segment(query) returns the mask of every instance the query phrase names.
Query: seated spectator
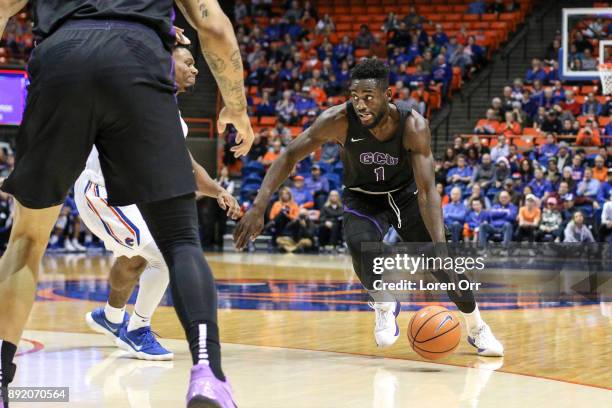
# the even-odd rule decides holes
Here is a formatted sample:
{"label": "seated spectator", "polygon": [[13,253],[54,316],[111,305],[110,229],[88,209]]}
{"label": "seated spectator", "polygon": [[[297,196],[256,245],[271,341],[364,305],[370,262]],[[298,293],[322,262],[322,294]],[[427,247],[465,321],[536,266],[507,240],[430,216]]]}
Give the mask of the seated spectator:
{"label": "seated spectator", "polygon": [[268,151],[263,157],[261,161],[262,164],[267,167],[271,165],[274,160],[280,155],[283,149],[282,144],[280,139],[277,139],[272,142],[272,146]]}
{"label": "seated spectator", "polygon": [[602,205],[604,204],[612,192],[612,172],[610,172],[609,171],[607,180],[601,183],[597,198],[598,202]]}
{"label": "seated spectator", "polygon": [[495,97],[492,99],[491,106],[490,110],[491,109],[494,111],[496,120],[501,121],[504,119],[504,112],[503,108],[502,101],[499,97]]}
{"label": "seated spectator", "polygon": [[572,163],[571,170],[572,178],[576,183],[580,182],[583,178],[584,174],[583,160],[581,155],[576,154],[572,159]]}
{"label": "seated spectator", "polygon": [[268,151],[267,146],[267,140],[262,139],[262,134],[263,130],[255,134],[253,144],[249,152],[246,157],[248,161],[261,161],[263,157],[266,153]]}
{"label": "seated spectator", "polygon": [[322,209],[327,199],[330,188],[328,179],[324,176],[321,175],[321,169],[319,165],[315,164],[311,167],[311,174],[305,181],[305,186],[310,192],[314,198],[315,203],[317,209]]}
{"label": "seated spectator", "polygon": [[450,201],[450,200],[449,196],[445,193],[444,183],[437,183],[436,186],[436,190],[440,196],[441,198],[441,204],[442,208],[447,205]]}
{"label": "seated spectator", "polygon": [[282,252],[287,252],[291,253],[298,251],[306,250],[312,248],[314,244],[314,239],[315,227],[313,222],[309,219],[307,210],[302,208],[299,212],[298,218],[289,222],[285,227],[281,235],[276,238],[276,242]]}
{"label": "seated spectator", "polygon": [[292,18],[297,21],[301,19],[303,13],[303,9],[300,8],[299,1],[295,0],[291,1],[290,5],[282,17],[286,20],[290,20]]}
{"label": "seated spectator", "polygon": [[472,177],[472,169],[466,165],[466,157],[462,154],[457,156],[457,166],[450,169],[447,175],[447,183],[454,186],[459,187],[461,191],[464,191],[467,184],[471,181]]}
{"label": "seated spectator", "polygon": [[299,116],[305,115],[312,110],[317,111],[318,107],[314,99],[310,94],[310,87],[303,87],[299,95],[294,96],[295,108]]}
{"label": "seated spectator", "polygon": [[558,169],[557,165],[557,161],[556,157],[550,157],[548,160],[547,166],[545,171],[545,175],[546,179],[550,182],[553,187],[557,186],[560,181],[561,176]]}
{"label": "seated spectator", "polygon": [[553,94],[553,89],[549,87],[548,87],[544,89],[544,93],[542,97],[539,102],[541,106],[545,107],[544,108],[548,110],[552,110],[557,102],[554,97]]}
{"label": "seated spectator", "polygon": [[537,58],[532,58],[532,68],[527,71],[525,78],[525,82],[529,84],[533,83],[535,80],[539,80],[543,82],[547,80],[548,73],[543,69],[541,61]]}
{"label": "seated spectator", "polygon": [[538,147],[539,153],[539,162],[542,164],[546,164],[551,157],[555,157],[559,150],[559,148],[556,143],[554,135],[551,133],[547,133],[545,143]]}
{"label": "seated spectator", "polygon": [[275,104],[271,101],[269,92],[264,91],[262,95],[262,99],[255,107],[256,113],[258,117],[265,116],[275,116],[276,113]]}
{"label": "seated spectator", "polygon": [[297,117],[295,114],[295,105],[292,99],[292,91],[287,90],[283,92],[282,99],[277,102],[275,108],[277,114],[285,123],[289,123],[296,122]]}
{"label": "seated spectator", "polygon": [[493,234],[500,233],[502,234],[502,243],[505,247],[511,242],[514,230],[514,223],[518,213],[516,206],[510,202],[511,198],[507,191],[502,191],[499,196],[499,203],[493,205],[489,212],[491,222],[480,225],[479,238],[479,242],[482,247],[484,247]]}
{"label": "seated spectator", "polygon": [[588,49],[586,49],[583,54],[581,61],[582,70],[587,71],[593,71],[597,70],[598,61],[592,56],[592,52]]}
{"label": "seated spectator", "polygon": [[530,160],[528,159],[523,159],[520,163],[520,167],[518,171],[520,174],[520,179],[522,184],[529,184],[533,179],[534,168]]}
{"label": "seated spectator", "polygon": [[569,146],[566,141],[560,141],[562,142],[558,143],[559,149],[557,155],[557,168],[562,169],[570,164],[571,158]]}
{"label": "seated spectator", "polygon": [[497,118],[493,109],[488,109],[486,115],[486,119],[481,119],[477,124],[474,130],[474,133],[479,134],[486,134],[493,135],[498,133],[499,125]]}
{"label": "seated spectator", "polygon": [[471,238],[471,241],[478,242],[478,236],[480,228],[484,223],[490,223],[490,217],[489,212],[485,211],[482,200],[478,199],[473,199],[470,203],[471,212],[470,210],[466,217],[466,224],[467,228],[464,227],[464,236],[466,240]]}
{"label": "seated spectator", "polygon": [[464,204],[467,208],[471,208],[470,203],[474,200],[478,200],[482,201],[485,209],[491,208],[491,203],[488,197],[483,193],[482,189],[479,184],[473,184],[470,196],[464,200]]}
{"label": "seated spectator", "polygon": [[605,161],[604,157],[599,153],[594,160],[594,166],[592,169],[593,174],[593,178],[603,183],[607,181],[608,175],[608,169],[605,165]]}
{"label": "seated spectator", "polygon": [[483,14],[486,12],[487,6],[485,1],[483,0],[475,0],[477,1],[470,2],[467,9],[466,14]]}
{"label": "seated spectator", "polygon": [[491,158],[493,162],[497,163],[498,159],[502,157],[506,158],[509,154],[509,148],[506,142],[506,136],[500,135],[497,139],[497,143],[491,150]]}
{"label": "seated spectator", "polygon": [[584,51],[587,49],[593,52],[593,45],[586,39],[584,37],[581,32],[576,32],[574,39],[573,44],[576,48],[576,52],[584,55]]}
{"label": "seated spectator", "polygon": [[322,209],[321,214],[319,219],[321,224],[319,230],[319,245],[322,247],[334,246],[334,250],[342,242],[342,231],[343,209],[342,203],[338,191],[332,190],[329,194],[329,196]]}
{"label": "seated spectator", "polygon": [[535,233],[536,242],[548,242],[553,241],[557,242],[560,240],[562,231],[561,227],[563,222],[561,214],[557,207],[558,203],[556,198],[550,197],[545,201],[545,205],[538,229]]}
{"label": "seated spectator", "polygon": [[435,31],[432,35],[433,38],[436,44],[440,46],[447,44],[449,40],[448,36],[444,33],[443,28],[441,24],[436,24],[435,27]]}
{"label": "seated spectator", "polygon": [[450,201],[447,205],[443,207],[443,215],[445,224],[450,230],[453,243],[458,243],[461,239],[467,213],[467,209],[461,200],[462,192],[458,186],[451,189]]}
{"label": "seated spectator", "polygon": [[564,231],[564,242],[569,243],[591,243],[595,242],[591,232],[588,227],[584,223],[584,214],[580,211],[576,211],[573,215],[571,221],[567,225]]}
{"label": "seated spectator", "polygon": [[592,127],[592,122],[589,118],[586,123],[584,128],[580,130],[576,139],[576,145],[581,146],[601,146],[601,141],[600,136],[598,130]]}
{"label": "seated spectator", "polygon": [[279,191],[279,199],[272,206],[269,215],[269,222],[265,228],[269,230],[275,235],[280,234],[288,223],[289,222],[296,219],[299,213],[299,207],[293,199],[291,191],[288,187],[282,187]]}
{"label": "seated spectator", "polygon": [[334,164],[339,161],[339,147],[337,143],[333,142],[327,142],[321,146],[321,153],[320,160],[326,163],[330,164]]}
{"label": "seated spectator", "polygon": [[534,242],[535,238],[535,233],[538,228],[540,222],[541,214],[537,198],[532,194],[528,194],[526,197],[526,204],[520,208],[518,218],[517,241],[522,242],[525,238],[530,242]]}
{"label": "seated spectator", "polygon": [[537,167],[534,171],[534,178],[527,185],[531,188],[534,195],[539,199],[543,199],[545,200],[548,194],[553,191],[553,187],[549,181],[544,177],[544,173],[541,167]]}
{"label": "seated spectator", "polygon": [[242,0],[237,0],[234,6],[234,17],[236,21],[239,21],[243,19],[248,16],[248,11],[247,7]]}
{"label": "seated spectator", "polygon": [[403,22],[411,29],[415,27],[424,22],[425,22],[425,18],[419,15],[414,5],[410,5],[407,15],[404,17]]}
{"label": "seated spectator", "polygon": [[577,135],[577,131],[573,128],[573,124],[572,120],[568,119],[565,119],[562,124],[562,127],[559,133],[559,135]]}
{"label": "seated spectator", "polygon": [[359,32],[355,38],[354,43],[356,49],[369,49],[376,43],[376,39],[369,29],[369,27],[365,24],[361,24]]}
{"label": "seated spectator", "polygon": [[295,201],[300,208],[304,208],[309,209],[314,207],[314,199],[309,189],[305,188],[305,180],[303,176],[298,175],[293,178],[294,186],[291,190],[292,195]]}
{"label": "seated spectator", "polygon": [[399,27],[399,21],[395,13],[391,12],[389,12],[383,23],[382,28],[381,26],[381,31],[387,33]]}
{"label": "seated spectator", "polygon": [[[354,47],[349,37],[346,35],[342,37],[341,43],[335,47],[334,52],[334,59],[337,61],[346,60],[350,56],[354,56]],[[348,64],[346,68],[348,69]]]}
{"label": "seated spectator", "polygon": [[586,115],[599,116],[601,113],[602,107],[598,100],[594,97],[596,96],[592,92],[588,94],[586,99],[581,109],[581,114]]}
{"label": "seated spectator", "polygon": [[481,188],[486,191],[492,184],[494,180],[495,170],[495,166],[492,162],[491,155],[486,153],[482,155],[481,164],[476,166],[472,175],[472,180],[471,182],[472,186],[477,185]]}
{"label": "seated spectator", "polygon": [[317,23],[315,27],[315,33],[319,33],[328,34],[334,31],[335,31],[335,25],[332,19],[329,15],[330,14],[325,14]]}
{"label": "seated spectator", "polygon": [[432,69],[432,80],[437,84],[441,83],[443,88],[442,93],[443,97],[447,97],[452,77],[452,70],[451,65],[446,62],[445,56],[441,54],[436,58],[436,62]]}
{"label": "seated spectator", "polygon": [[588,204],[592,204],[596,210],[599,206],[597,201],[597,197],[601,183],[596,179],[593,178],[593,172],[591,168],[586,168],[584,171],[583,180],[578,183],[576,190],[576,204],[579,205]]}
{"label": "seated spectator", "polygon": [[528,90],[524,90],[521,97],[520,101],[521,105],[521,109],[533,120],[534,116],[537,114],[538,106],[536,102],[531,98],[531,95]]}
{"label": "seated spectator", "polygon": [[603,207],[603,210],[601,216],[601,222],[599,232],[599,242],[605,242],[612,243],[612,195],[609,195]]}
{"label": "seated spectator", "polygon": [[558,119],[557,114],[554,110],[549,110],[546,114],[546,118],[539,128],[541,132],[558,134],[561,130],[562,125],[560,120]]}
{"label": "seated spectator", "polygon": [[498,132],[508,137],[516,135],[521,135],[522,133],[521,125],[517,121],[517,119],[514,112],[505,112],[505,120],[498,128]]}
{"label": "seated spectator", "polygon": [[497,191],[505,185],[503,184],[509,181],[511,185],[513,184],[510,178],[511,174],[508,159],[504,157],[500,157],[496,162],[494,174],[494,181],[493,186]]}
{"label": "seated spectator", "polygon": [[576,117],[580,115],[582,111],[582,107],[580,103],[574,98],[574,92],[569,89],[566,93],[565,101],[561,103],[561,107],[565,110],[570,111],[572,115]]}
{"label": "seated spectator", "polygon": [[281,120],[277,120],[274,128],[270,132],[270,137],[274,140],[281,140],[284,147],[291,142],[292,138],[292,134],[291,130],[287,127],[285,125]]}

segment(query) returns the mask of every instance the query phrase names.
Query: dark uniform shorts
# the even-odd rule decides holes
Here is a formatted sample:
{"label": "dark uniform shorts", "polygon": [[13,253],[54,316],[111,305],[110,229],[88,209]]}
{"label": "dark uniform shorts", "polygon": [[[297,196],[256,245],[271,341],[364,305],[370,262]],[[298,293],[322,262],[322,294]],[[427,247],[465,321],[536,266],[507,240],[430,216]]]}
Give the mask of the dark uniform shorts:
{"label": "dark uniform shorts", "polygon": [[29,208],[45,208],[63,203],[67,192],[83,169],[93,145],[97,146],[109,196],[109,204],[116,206],[157,201],[193,192],[195,185],[190,159],[183,136],[175,94],[172,56],[155,32],[146,26],[126,21],[73,20],[67,22],[35,48],[28,65],[30,84],[24,116],[17,138],[15,169],[2,186],[3,190],[14,195],[21,204]]}
{"label": "dark uniform shorts", "polygon": [[381,242],[392,224],[403,242],[430,242],[431,238],[426,228],[420,213],[418,203],[417,190],[414,184],[392,193],[384,194],[369,194],[355,191],[345,188],[343,193],[344,211],[344,233],[346,238],[358,233],[370,232],[369,237],[380,237],[375,240]]}

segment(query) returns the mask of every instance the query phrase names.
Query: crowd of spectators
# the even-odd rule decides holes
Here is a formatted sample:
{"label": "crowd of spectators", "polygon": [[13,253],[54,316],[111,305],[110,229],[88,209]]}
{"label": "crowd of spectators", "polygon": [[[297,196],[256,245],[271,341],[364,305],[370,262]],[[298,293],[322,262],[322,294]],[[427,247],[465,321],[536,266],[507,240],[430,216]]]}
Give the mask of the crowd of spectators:
{"label": "crowd of spectators", "polygon": [[[608,151],[612,141],[612,124],[609,120],[612,109],[612,101],[597,95],[595,85],[586,96],[576,95],[579,87],[567,86],[558,79],[558,61],[534,59],[524,79],[518,78],[503,89],[503,95],[493,99],[484,119],[478,121],[471,138],[456,137],[452,146],[447,148],[444,157],[436,162],[438,189],[443,197],[445,223],[451,233],[453,241],[474,241],[485,246],[492,238],[506,245],[513,241],[552,241],[577,242],[612,241],[612,158]],[[550,48],[555,48],[561,40],[557,36]]]}
{"label": "crowd of spectators", "polygon": [[0,39],[0,65],[12,64],[21,65],[25,64],[34,45],[34,41],[32,31],[32,27],[28,12],[24,11],[10,19],[7,24],[3,35]]}

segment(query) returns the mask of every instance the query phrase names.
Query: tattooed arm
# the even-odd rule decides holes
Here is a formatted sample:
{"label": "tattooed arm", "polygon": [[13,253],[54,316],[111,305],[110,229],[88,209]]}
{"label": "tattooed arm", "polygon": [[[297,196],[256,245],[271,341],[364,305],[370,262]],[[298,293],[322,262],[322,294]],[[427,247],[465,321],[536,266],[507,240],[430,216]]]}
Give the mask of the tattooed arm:
{"label": "tattooed arm", "polygon": [[243,67],[240,52],[231,22],[221,9],[217,0],[176,0],[177,5],[192,26],[197,30],[203,54],[215,78],[226,107],[220,113],[218,123],[218,131],[222,133],[228,123],[232,123],[238,131],[237,145],[233,150],[238,157],[247,153],[252,145],[253,133],[247,113],[247,106],[243,78]]}
{"label": "tattooed arm", "polygon": [[26,4],[28,0],[0,0],[0,39],[4,32],[4,30],[9,19],[11,17],[21,10]]}

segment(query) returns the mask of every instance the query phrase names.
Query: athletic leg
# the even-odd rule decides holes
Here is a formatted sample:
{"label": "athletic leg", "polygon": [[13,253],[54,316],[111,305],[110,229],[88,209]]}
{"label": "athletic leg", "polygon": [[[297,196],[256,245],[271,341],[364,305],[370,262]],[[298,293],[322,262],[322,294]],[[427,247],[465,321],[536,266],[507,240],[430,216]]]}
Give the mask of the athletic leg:
{"label": "athletic leg", "polygon": [[25,207],[15,200],[14,222],[6,251],[0,259],[0,384],[2,395],[5,395],[6,388],[13,378],[16,368],[13,361],[24,327],[27,321],[34,301],[40,263],[48,243],[49,237],[62,205],[49,208],[33,210]]}

